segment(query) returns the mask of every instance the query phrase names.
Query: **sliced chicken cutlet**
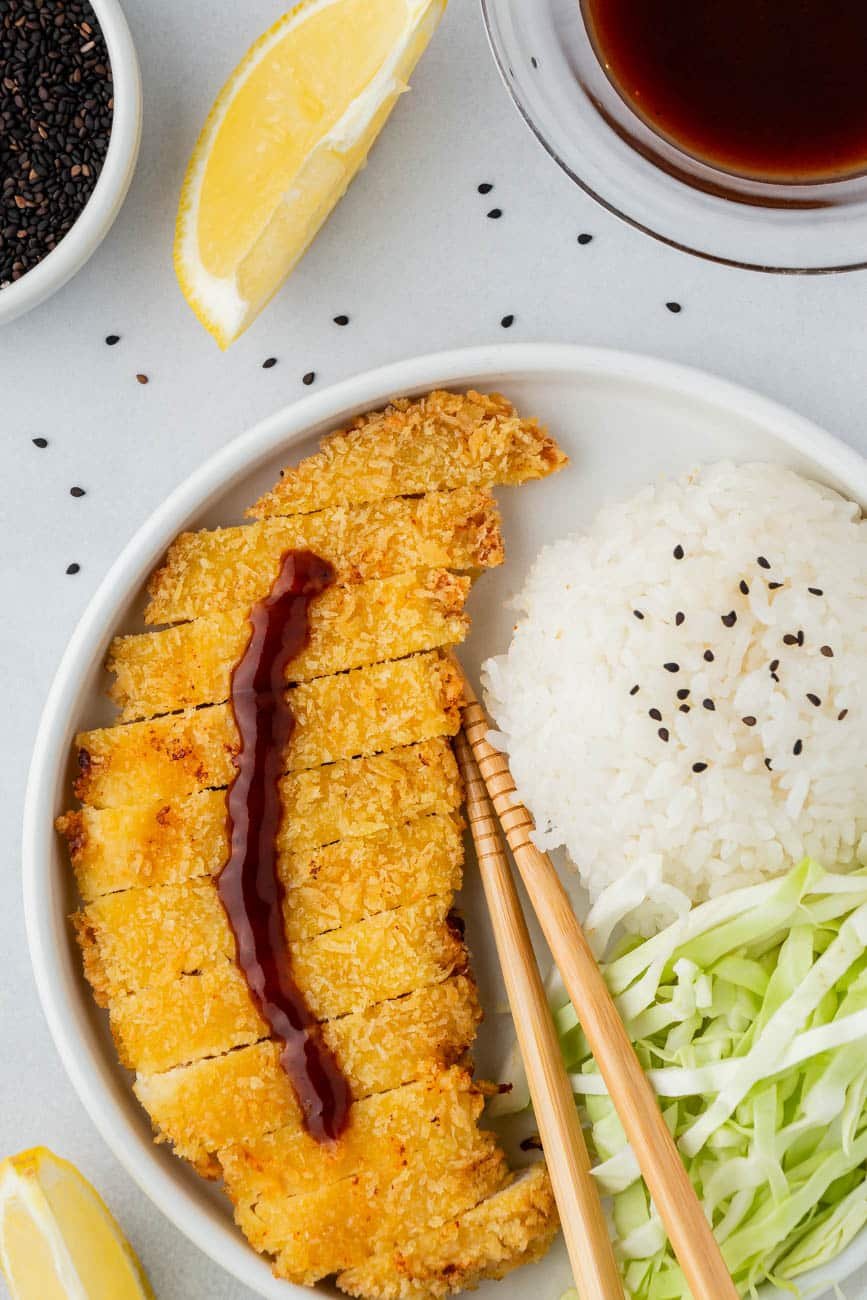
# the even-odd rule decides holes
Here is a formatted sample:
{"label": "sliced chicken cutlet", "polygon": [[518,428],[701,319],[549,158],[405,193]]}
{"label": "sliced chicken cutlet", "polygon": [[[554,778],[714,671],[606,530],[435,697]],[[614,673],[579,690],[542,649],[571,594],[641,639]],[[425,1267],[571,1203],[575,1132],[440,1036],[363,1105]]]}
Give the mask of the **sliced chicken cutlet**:
{"label": "sliced chicken cutlet", "polygon": [[[281,783],[282,801],[292,815],[284,818],[277,837],[282,861],[339,840],[372,835],[425,814],[448,814],[459,807],[462,796],[456,762],[446,739],[437,738],[370,756],[350,759],[286,776]],[[174,884],[201,876],[216,875],[225,862],[229,851],[224,790],[205,790],[180,799],[99,809],[87,806],[60,816],[57,827],[66,838],[80,894],[85,901],[138,885]]]}
{"label": "sliced chicken cutlet", "polygon": [[[121,724],[79,735],[77,795],[85,806],[60,818],[84,904],[74,919],[88,976],[109,1014],[120,1057],[136,1074],[135,1089],[158,1134],[207,1177],[222,1175],[241,1227],[255,1248],[271,1255],[276,1275],[307,1284],[332,1274],[354,1296],[431,1298],[504,1272],[544,1251],[557,1223],[544,1168],[512,1181],[494,1137],[478,1128],[483,1095],[466,1070],[480,1012],[462,935],[450,912],[461,872],[460,785],[448,740],[459,724],[460,682],[440,649],[464,638],[469,575],[503,561],[499,514],[489,486],[543,477],[566,462],[552,438],[496,395],[434,393],[414,402],[401,400],[333,435],[252,509],[258,523],[179,536],[150,582],[146,622],[174,627],[115,640],[109,658]],[[304,607],[310,634],[281,670],[293,727],[272,788],[279,802],[268,858],[291,977],[321,1043],[349,1087],[344,1130],[325,1145],[307,1126],[286,1055],[238,963],[238,941],[217,887],[230,852],[226,794],[244,760],[232,699],[234,669],[249,649],[251,607],[267,598],[288,555],[312,551],[326,587]]]}
{"label": "sliced chicken cutlet", "polygon": [[399,398],[383,411],[360,416],[349,428],[327,435],[319,453],[284,471],[277,485],[251,508],[249,515],[260,518],[309,512],[332,506],[364,503],[394,496],[465,487],[487,487],[497,484],[516,484],[544,476],[562,467],[566,459],[556,443],[535,420],[521,420],[508,400],[499,394],[454,393],[437,390],[415,401]]}

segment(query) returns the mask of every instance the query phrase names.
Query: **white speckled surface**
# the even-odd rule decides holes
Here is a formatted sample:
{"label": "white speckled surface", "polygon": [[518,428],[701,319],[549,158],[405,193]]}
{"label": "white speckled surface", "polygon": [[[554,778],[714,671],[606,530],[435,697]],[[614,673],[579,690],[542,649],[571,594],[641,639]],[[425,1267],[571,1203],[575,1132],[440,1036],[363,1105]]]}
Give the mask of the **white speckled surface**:
{"label": "white speckled surface", "polygon": [[[7,705],[2,757],[5,864],[0,881],[3,975],[0,981],[0,1154],[43,1141],[77,1162],[106,1195],[139,1249],[160,1300],[241,1300],[250,1294],[219,1271],[150,1207],[98,1138],[66,1080],[37,1006],[21,919],[18,842],[21,803],[31,742],[48,683],[71,628],[112,558],[149,511],[200,459],[256,420],[307,391],[300,377],[312,369],[319,385],[413,353],[503,339],[589,342],[652,352],[719,372],[787,403],[867,452],[865,276],[771,278],[720,268],[665,249],[598,209],[547,159],[518,118],[493,69],[474,0],[452,0],[451,10],[369,164],[302,265],[265,316],[228,355],[221,355],[192,317],[176,289],[170,259],[174,209],[183,166],[213,94],[250,39],[283,11],[276,1],[128,0],[127,12],[138,45],[145,82],[145,127],[141,161],[127,204],[106,243],[79,277],[50,302],[0,332],[0,422],[6,466],[0,503],[2,592],[7,615],[0,628]],[[848,1300],[867,1295],[866,1278],[847,1287]],[[482,180],[496,185],[489,197],[475,192]],[[506,334],[499,321],[510,312],[516,319]],[[498,222],[484,216],[494,205],[504,210]],[[351,317],[345,329],[331,322],[341,312]],[[102,341],[111,332],[122,336],[114,349]],[[679,315],[665,310],[667,300],[683,304]],[[50,440],[44,451],[32,446],[36,435]],[[576,236],[586,230],[593,242],[579,247]]]}

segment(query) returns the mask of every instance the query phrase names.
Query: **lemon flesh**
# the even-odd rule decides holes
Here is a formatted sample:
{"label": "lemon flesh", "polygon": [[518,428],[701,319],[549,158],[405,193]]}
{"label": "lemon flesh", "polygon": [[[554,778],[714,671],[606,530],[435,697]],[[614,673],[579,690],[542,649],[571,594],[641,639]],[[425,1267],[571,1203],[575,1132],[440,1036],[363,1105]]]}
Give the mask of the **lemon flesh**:
{"label": "lemon flesh", "polygon": [[191,307],[222,346],[227,346],[250,324],[293,268],[357,172],[429,40],[446,0],[304,0],[254,45],[221,92],[197,144],[185,180],[176,230],[175,263],[180,285]]}
{"label": "lemon flesh", "polygon": [[153,1294],[136,1257],[121,1230],[97,1192],[73,1166],[44,1148],[36,1148],[0,1162],[0,1263],[14,1300],[153,1300]]}

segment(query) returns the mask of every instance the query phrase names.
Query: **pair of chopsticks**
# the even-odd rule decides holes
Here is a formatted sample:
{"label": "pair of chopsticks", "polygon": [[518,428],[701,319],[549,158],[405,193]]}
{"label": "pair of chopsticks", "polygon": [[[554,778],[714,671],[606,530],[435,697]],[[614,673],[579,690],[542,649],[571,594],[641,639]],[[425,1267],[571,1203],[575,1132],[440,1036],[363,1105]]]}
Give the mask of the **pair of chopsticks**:
{"label": "pair of chopsticks", "polygon": [[499,956],[541,1138],[580,1300],[622,1300],[623,1290],[565,1068],[520,903],[490,805],[494,807],[534,909],[598,1067],[695,1300],[737,1300],[738,1295],[665,1121],[599,968],[550,859],[531,843],[532,817],[518,801],[507,759],[486,741],[490,723],[457,660],[452,656],[464,683],[463,731],[455,747],[467,789],[467,811]]}

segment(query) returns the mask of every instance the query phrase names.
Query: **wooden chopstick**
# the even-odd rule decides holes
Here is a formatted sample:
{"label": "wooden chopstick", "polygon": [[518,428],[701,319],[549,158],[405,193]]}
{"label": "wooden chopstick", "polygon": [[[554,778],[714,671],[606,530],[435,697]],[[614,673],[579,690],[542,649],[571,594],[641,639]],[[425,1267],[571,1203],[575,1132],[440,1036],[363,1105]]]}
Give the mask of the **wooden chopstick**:
{"label": "wooden chopstick", "polygon": [[467,813],[501,967],[566,1244],[580,1300],[622,1300],[623,1290],[574,1100],[518,895],[483,781],[467,740],[461,733],[456,740],[457,758],[466,787]]}
{"label": "wooden chopstick", "polygon": [[465,683],[464,730],[546,939],[580,1021],[584,1033],[682,1269],[694,1300],[738,1300],[738,1295],[707,1220],[622,1021],[550,858],[535,847],[529,837],[534,820],[519,800],[505,756],[488,743],[489,722],[455,655],[450,655]]}

